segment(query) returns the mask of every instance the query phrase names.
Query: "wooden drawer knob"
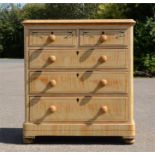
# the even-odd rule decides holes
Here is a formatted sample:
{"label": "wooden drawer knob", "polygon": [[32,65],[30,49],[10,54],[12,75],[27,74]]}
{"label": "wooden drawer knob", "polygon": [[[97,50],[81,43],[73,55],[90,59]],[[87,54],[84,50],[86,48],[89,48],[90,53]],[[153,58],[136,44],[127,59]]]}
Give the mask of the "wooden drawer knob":
{"label": "wooden drawer knob", "polygon": [[100,62],[103,63],[107,61],[107,56],[106,55],[102,55],[99,59]]}
{"label": "wooden drawer knob", "polygon": [[100,112],[107,113],[108,111],[108,107],[106,106],[101,106],[100,110],[102,111]]}
{"label": "wooden drawer knob", "polygon": [[52,42],[54,42],[56,40],[56,36],[52,33],[52,35],[51,33],[49,37]]}
{"label": "wooden drawer knob", "polygon": [[50,80],[51,87],[52,86],[56,86],[56,81],[54,80]]}
{"label": "wooden drawer knob", "polygon": [[102,79],[100,82],[102,86],[106,86],[108,83],[109,82],[105,79]]}
{"label": "wooden drawer knob", "polygon": [[55,62],[56,60],[56,56],[50,56],[49,58],[50,62]]}
{"label": "wooden drawer knob", "polygon": [[108,35],[102,34],[100,38],[101,43],[102,42],[107,41],[108,37],[106,36]]}
{"label": "wooden drawer knob", "polygon": [[51,105],[49,108],[51,112],[56,112],[57,111],[57,107],[55,105]]}

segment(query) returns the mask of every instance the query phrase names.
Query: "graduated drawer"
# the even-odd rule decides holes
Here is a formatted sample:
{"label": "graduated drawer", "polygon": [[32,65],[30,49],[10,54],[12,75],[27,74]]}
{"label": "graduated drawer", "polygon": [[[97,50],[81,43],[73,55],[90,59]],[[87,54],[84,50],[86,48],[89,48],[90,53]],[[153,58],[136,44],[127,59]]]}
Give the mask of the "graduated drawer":
{"label": "graduated drawer", "polygon": [[75,46],[76,44],[76,30],[67,30],[63,29],[57,30],[50,29],[52,30],[30,30],[29,39],[29,46],[37,46],[41,47],[54,46],[52,47],[59,46]]}
{"label": "graduated drawer", "polygon": [[49,50],[30,50],[29,53],[29,67],[32,68],[127,68],[127,49],[95,49],[77,50],[71,50],[67,49],[63,50],[62,49],[56,50],[51,50],[53,49]]}
{"label": "graduated drawer", "polygon": [[94,93],[127,93],[128,88],[128,84],[127,73],[123,72],[114,72],[90,71],[80,71],[74,72],[70,71],[66,72],[42,72],[38,71],[40,72],[30,72],[30,93]]}
{"label": "graduated drawer", "polygon": [[123,46],[121,45],[126,46],[127,44],[128,39],[127,35],[127,31],[124,29],[120,30],[120,29],[113,30],[115,29],[107,29],[91,30],[87,29],[89,30],[80,30],[80,46],[96,46],[94,47],[103,46],[117,46],[115,45],[120,46],[118,45]]}
{"label": "graduated drawer", "polygon": [[105,97],[55,97],[30,97],[30,121],[33,121],[34,123],[49,122],[51,123],[55,121],[57,122],[62,121],[63,123],[69,121],[81,121],[90,124],[100,121],[102,122],[107,121],[111,122],[112,121],[126,121],[127,119],[127,102],[126,98],[116,97],[109,97],[111,98]]}

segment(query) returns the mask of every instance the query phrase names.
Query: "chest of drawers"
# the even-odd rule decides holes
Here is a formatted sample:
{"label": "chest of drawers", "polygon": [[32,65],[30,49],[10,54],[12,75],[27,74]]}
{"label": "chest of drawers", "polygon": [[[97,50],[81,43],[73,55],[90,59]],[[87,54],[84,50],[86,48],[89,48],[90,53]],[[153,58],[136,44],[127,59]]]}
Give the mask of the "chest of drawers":
{"label": "chest of drawers", "polygon": [[126,20],[27,20],[23,21],[24,29],[25,67],[25,121],[23,127],[23,135],[24,143],[31,143],[36,136],[121,136],[128,143],[133,143],[135,135],[135,126],[133,114],[133,26],[135,22],[130,19]]}

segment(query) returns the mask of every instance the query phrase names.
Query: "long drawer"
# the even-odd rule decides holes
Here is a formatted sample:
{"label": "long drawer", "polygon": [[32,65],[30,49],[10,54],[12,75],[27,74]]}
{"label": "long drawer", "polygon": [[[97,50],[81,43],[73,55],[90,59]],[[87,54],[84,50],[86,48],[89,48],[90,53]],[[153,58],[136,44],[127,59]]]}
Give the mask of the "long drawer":
{"label": "long drawer", "polygon": [[99,93],[128,93],[128,82],[127,73],[125,72],[112,72],[92,71],[83,71],[57,72],[43,72],[40,71],[36,72],[30,72],[30,90],[29,88],[30,93],[45,93],[43,94],[50,93],[94,93],[92,94]]}
{"label": "long drawer", "polygon": [[30,97],[30,121],[33,121],[34,123],[51,122],[49,123],[55,122],[53,121],[59,122],[63,121],[63,123],[69,121],[79,121],[87,123],[90,125],[96,122],[102,122],[121,121],[126,121],[127,119],[128,114],[126,110],[128,105],[127,104],[127,100],[126,98],[116,97],[109,97],[111,98],[105,97],[78,97],[80,98],[72,97]]}
{"label": "long drawer", "polygon": [[81,50],[71,50],[67,49],[61,50],[63,49],[55,50],[30,50],[29,53],[29,59],[30,59],[29,63],[29,67],[32,68],[127,68],[127,49],[97,49],[89,48],[91,49]]}

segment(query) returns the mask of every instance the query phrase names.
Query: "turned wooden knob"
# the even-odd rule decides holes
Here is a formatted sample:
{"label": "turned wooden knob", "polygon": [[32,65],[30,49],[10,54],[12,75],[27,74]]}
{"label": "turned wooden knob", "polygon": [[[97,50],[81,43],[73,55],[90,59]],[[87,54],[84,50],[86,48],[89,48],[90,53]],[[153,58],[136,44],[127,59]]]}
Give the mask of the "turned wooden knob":
{"label": "turned wooden knob", "polygon": [[100,111],[104,113],[108,112],[108,107],[106,106],[101,106],[100,110],[102,110]]}
{"label": "turned wooden knob", "polygon": [[107,56],[106,55],[102,55],[99,59],[100,62],[103,63],[107,61]]}
{"label": "turned wooden knob", "polygon": [[55,62],[56,60],[56,56],[50,56],[49,59],[51,62]]}
{"label": "turned wooden knob", "polygon": [[49,37],[52,42],[56,40],[56,36],[54,34],[50,34],[50,36]]}
{"label": "turned wooden knob", "polygon": [[51,112],[56,112],[57,111],[57,107],[55,105],[51,105],[49,108]]}
{"label": "turned wooden knob", "polygon": [[106,86],[108,83],[109,82],[105,79],[102,79],[100,82],[102,86]]}
{"label": "turned wooden knob", "polygon": [[50,80],[50,82],[51,86],[55,86],[56,85],[56,81],[54,80]]}
{"label": "turned wooden knob", "polygon": [[103,42],[107,40],[108,39],[107,35],[103,34],[102,34],[100,38],[100,41]]}

